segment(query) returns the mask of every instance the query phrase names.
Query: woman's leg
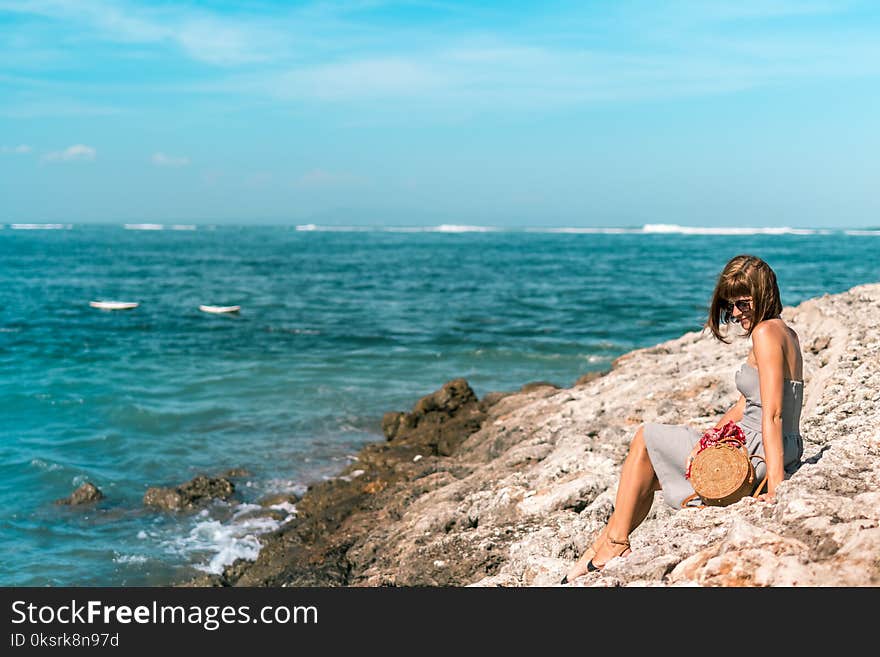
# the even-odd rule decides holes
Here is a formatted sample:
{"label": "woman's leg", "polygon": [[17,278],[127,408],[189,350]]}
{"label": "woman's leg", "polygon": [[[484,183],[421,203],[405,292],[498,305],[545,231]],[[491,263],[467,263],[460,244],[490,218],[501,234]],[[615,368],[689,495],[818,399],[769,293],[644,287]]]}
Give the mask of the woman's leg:
{"label": "woman's leg", "polygon": [[618,487],[615,509],[605,528],[600,532],[592,545],[569,571],[565,580],[570,581],[588,571],[587,564],[592,560],[600,566],[608,559],[621,553],[621,546],[604,540],[609,532],[615,540],[625,540],[632,531],[641,524],[651,509],[654,498],[654,493],[660,486],[650,462],[644,440],[642,426],[636,432],[630,446],[629,452],[623,466]]}
{"label": "woman's leg", "polygon": [[623,465],[618,487],[614,511],[603,533],[603,540],[595,546],[596,554],[593,559],[593,564],[601,567],[608,559],[625,553],[628,549],[621,543],[627,541],[630,533],[642,523],[653,505],[654,493],[661,488],[645,445],[643,425],[637,431],[631,443],[629,451]]}

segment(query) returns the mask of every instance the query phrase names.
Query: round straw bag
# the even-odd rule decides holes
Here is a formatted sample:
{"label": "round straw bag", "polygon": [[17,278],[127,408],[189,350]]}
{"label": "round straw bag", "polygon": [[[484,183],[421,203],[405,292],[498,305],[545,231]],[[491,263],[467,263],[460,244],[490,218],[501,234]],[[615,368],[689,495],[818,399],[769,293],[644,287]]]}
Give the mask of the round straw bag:
{"label": "round straw bag", "polygon": [[756,473],[751,459],[755,458],[764,461],[760,455],[749,455],[744,443],[734,438],[724,437],[713,444],[698,451],[689,461],[689,478],[695,493],[687,497],[682,503],[682,508],[687,507],[692,500],[699,498],[702,502],[702,506],[726,506],[734,503],[746,496],[752,494],[757,498],[766,483],[766,476],[757,489],[755,489]]}

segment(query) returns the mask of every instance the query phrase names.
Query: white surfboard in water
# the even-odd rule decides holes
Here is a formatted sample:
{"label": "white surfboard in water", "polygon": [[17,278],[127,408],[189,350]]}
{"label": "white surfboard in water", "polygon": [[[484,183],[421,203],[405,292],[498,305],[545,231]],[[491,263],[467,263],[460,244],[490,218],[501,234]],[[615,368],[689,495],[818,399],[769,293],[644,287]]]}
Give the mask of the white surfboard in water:
{"label": "white surfboard in water", "polygon": [[108,310],[126,310],[138,307],[139,303],[135,302],[109,301],[91,301],[89,306],[96,308]]}
{"label": "white surfboard in water", "polygon": [[239,311],[240,305],[227,306],[199,305],[199,310],[209,313],[235,313]]}

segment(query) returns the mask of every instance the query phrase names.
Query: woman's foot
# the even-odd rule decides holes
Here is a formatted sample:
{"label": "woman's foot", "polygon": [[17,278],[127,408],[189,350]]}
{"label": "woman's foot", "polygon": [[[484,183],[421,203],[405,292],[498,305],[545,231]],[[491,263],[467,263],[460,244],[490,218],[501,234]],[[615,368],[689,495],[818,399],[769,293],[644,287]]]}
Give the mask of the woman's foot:
{"label": "woman's foot", "polygon": [[607,530],[607,526],[601,530],[601,531],[593,543],[581,556],[575,564],[571,567],[561,583],[564,584],[571,582],[578,577],[589,572],[589,564],[596,554],[596,550],[604,540]]}
{"label": "woman's foot", "polygon": [[607,535],[596,550],[594,555],[587,564],[587,571],[592,572],[602,570],[610,559],[617,557],[621,557],[625,556],[631,552],[630,545],[628,538],[621,540],[617,540]]}

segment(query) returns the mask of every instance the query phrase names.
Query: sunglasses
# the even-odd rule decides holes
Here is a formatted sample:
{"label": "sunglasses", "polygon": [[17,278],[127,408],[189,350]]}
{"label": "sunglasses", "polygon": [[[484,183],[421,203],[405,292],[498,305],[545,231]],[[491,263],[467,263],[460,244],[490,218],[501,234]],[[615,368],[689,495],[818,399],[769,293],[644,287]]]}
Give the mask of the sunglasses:
{"label": "sunglasses", "polygon": [[742,299],[734,302],[728,301],[724,302],[723,309],[728,313],[732,313],[734,306],[738,309],[743,313],[745,313],[751,310],[751,300],[747,299]]}

